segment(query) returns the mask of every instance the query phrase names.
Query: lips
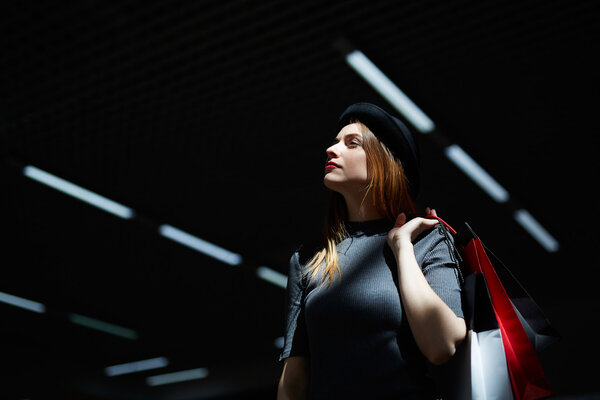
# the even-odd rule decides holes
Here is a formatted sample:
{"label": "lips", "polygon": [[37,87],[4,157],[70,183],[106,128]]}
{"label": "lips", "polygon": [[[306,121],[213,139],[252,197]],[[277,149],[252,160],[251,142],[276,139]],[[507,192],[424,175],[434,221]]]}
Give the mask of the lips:
{"label": "lips", "polygon": [[335,163],[332,161],[328,161],[326,164],[325,168],[326,170],[331,169],[338,168],[339,166]]}

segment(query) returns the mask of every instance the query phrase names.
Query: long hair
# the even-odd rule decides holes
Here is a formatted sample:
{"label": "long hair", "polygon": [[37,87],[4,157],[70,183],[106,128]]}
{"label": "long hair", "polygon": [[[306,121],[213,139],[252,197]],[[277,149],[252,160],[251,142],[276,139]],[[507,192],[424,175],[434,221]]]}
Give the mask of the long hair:
{"label": "long hair", "polygon": [[[401,163],[383,143],[363,124],[358,121],[354,120],[363,136],[363,148],[366,154],[368,182],[364,189],[363,202],[368,201],[372,203],[380,214],[393,223],[402,211],[410,217],[416,214],[415,206],[408,189],[408,182]],[[311,281],[320,275],[323,282],[333,283],[336,273],[341,279],[341,272],[338,259],[337,245],[348,236],[345,226],[345,222],[348,218],[348,213],[343,196],[337,192],[331,191],[324,223],[320,248],[314,255],[307,264],[305,273]]]}

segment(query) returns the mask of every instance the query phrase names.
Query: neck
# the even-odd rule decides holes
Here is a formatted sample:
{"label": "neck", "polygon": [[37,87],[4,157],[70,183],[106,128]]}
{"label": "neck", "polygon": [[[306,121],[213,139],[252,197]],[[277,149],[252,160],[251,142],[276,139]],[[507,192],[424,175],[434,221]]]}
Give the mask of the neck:
{"label": "neck", "polygon": [[376,208],[368,198],[363,201],[362,196],[353,197],[349,196],[344,196],[348,212],[348,221],[359,222],[378,219],[380,219],[384,217],[378,212]]}

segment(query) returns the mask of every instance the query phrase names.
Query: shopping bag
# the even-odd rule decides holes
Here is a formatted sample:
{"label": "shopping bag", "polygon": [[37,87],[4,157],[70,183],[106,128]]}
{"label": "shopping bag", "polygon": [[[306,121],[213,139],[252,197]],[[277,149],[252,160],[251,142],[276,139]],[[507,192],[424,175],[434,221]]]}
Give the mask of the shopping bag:
{"label": "shopping bag", "polygon": [[471,364],[472,399],[503,400],[509,400],[513,399],[511,383],[508,371],[500,329],[494,329],[481,332],[469,331],[470,338]]}
{"label": "shopping bag", "polygon": [[507,366],[502,338],[483,275],[478,273],[467,274],[463,284],[463,289],[465,301],[465,315],[468,328],[468,335],[458,348],[451,360],[441,366],[433,368],[433,375],[440,396],[445,400],[513,400],[511,381]]}
{"label": "shopping bag", "polygon": [[[529,294],[512,273],[492,251],[481,242],[485,252],[491,261],[494,268],[524,328],[529,339],[537,353],[560,340],[560,335],[553,327],[540,308]],[[458,232],[441,219],[437,217],[432,217],[439,220],[447,231],[455,237],[456,241],[460,243],[463,250],[471,240],[479,240],[477,236],[469,225],[465,223],[463,228]],[[471,273],[467,266],[465,266],[460,251],[455,248],[455,254],[460,259],[463,268],[468,268],[464,273]],[[473,269],[479,271],[479,267]]]}
{"label": "shopping bag", "polygon": [[[457,256],[460,260],[463,273],[467,275],[479,275],[483,276],[488,293],[502,339],[503,348],[514,398],[518,400],[532,400],[547,397],[553,393],[537,356],[534,345],[535,341],[535,331],[543,331],[543,327],[529,324],[522,313],[517,312],[502,283],[480,239],[466,223],[459,234],[442,220],[436,217],[444,226],[455,236],[455,242],[459,245],[455,248]],[[534,311],[534,316],[539,317],[541,313],[531,298],[523,289],[518,293],[525,296],[516,302],[529,311],[528,317]],[[468,308],[477,306],[481,301],[473,302],[467,299],[467,312],[473,312]],[[512,290],[516,290],[513,285],[516,280],[511,273],[511,278],[514,282],[510,283]],[[533,335],[528,335],[524,325],[528,326]],[[498,265],[503,272],[509,271],[503,265]],[[550,331],[549,337],[553,337],[554,332]],[[542,325],[550,326],[545,320]],[[523,287],[517,284],[516,289]]]}
{"label": "shopping bag", "polygon": [[524,328],[486,252],[480,239],[475,234],[464,246],[463,252],[465,259],[465,264],[474,269],[479,269],[485,278],[502,337],[510,377],[514,395],[517,400],[528,400],[544,398],[553,394],[548,380],[545,375],[534,348],[528,337]]}

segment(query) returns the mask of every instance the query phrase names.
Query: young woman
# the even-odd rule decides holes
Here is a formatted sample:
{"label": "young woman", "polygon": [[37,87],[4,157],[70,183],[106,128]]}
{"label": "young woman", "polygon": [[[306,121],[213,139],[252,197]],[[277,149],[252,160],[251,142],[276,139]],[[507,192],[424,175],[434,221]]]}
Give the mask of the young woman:
{"label": "young woman", "polygon": [[[291,256],[287,293],[287,324],[284,348],[280,358],[284,362],[277,399],[411,399],[436,398],[435,389],[427,375],[429,365],[447,362],[466,335],[466,326],[463,318],[459,276],[448,238],[435,219],[416,218],[413,198],[418,188],[418,155],[413,135],[402,122],[377,106],[367,103],[359,103],[349,106],[339,119],[339,132],[328,149],[323,182],[331,191],[329,214],[325,221],[323,243],[316,249],[301,248]],[[426,209],[426,213],[435,215],[435,210]]]}

